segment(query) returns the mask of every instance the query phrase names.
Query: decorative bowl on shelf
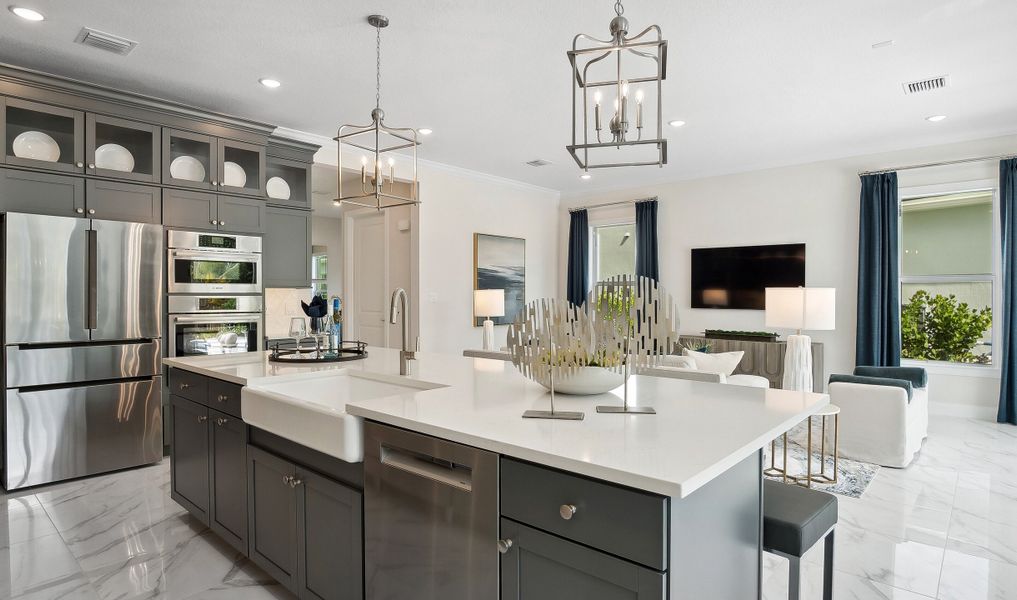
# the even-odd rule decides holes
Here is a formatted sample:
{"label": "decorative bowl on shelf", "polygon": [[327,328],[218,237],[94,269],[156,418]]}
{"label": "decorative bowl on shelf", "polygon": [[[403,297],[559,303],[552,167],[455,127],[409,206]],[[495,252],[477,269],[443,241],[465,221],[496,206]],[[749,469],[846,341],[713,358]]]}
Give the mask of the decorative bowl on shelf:
{"label": "decorative bowl on shelf", "polygon": [[[595,395],[605,393],[622,386],[624,382],[624,374],[601,367],[587,366],[579,369],[574,373],[560,380],[556,380],[554,388],[556,393],[575,395]],[[539,382],[546,387],[549,387],[544,381]]]}
{"label": "decorative bowl on shelf", "polygon": [[291,195],[291,190],[287,182],[280,177],[275,176],[268,179],[266,183],[266,191],[269,198],[285,200],[289,199]]}
{"label": "decorative bowl on shelf", "polygon": [[183,155],[173,159],[170,165],[170,173],[173,178],[188,181],[201,182],[205,180],[206,170],[200,161],[192,156]]}
{"label": "decorative bowl on shelf", "polygon": [[100,145],[95,151],[95,159],[94,163],[96,168],[112,170],[129,173],[134,171],[135,163],[134,157],[129,150],[119,144],[111,143]]}
{"label": "decorative bowl on shelf", "polygon": [[57,162],[60,156],[60,146],[50,135],[39,131],[27,131],[16,136],[12,143],[12,149],[15,157],[51,162]]}
{"label": "decorative bowl on shelf", "polygon": [[245,185],[247,176],[243,168],[237,163],[230,161],[223,162],[223,184],[227,186],[241,188]]}

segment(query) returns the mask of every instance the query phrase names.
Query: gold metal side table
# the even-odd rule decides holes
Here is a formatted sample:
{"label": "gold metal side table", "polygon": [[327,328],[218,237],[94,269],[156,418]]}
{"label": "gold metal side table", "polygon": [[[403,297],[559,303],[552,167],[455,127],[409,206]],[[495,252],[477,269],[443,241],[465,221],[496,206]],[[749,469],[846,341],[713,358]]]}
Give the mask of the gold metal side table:
{"label": "gold metal side table", "polygon": [[[834,484],[838,481],[839,427],[839,418],[840,408],[834,404],[829,404],[822,409],[808,418],[807,455],[805,475],[788,477],[795,483],[802,486],[811,488],[813,482],[817,483]],[[813,419],[817,417],[821,417],[820,464],[820,472],[813,472],[812,464],[813,460]],[[832,476],[826,473],[827,443],[827,423],[828,417],[833,417],[834,422],[833,439],[833,471]]]}
{"label": "gold metal side table", "polygon": [[771,477],[781,477],[783,483],[787,483],[789,478],[788,471],[788,436],[786,431],[782,436],[783,458],[782,467],[776,467],[775,461],[776,451],[775,447],[777,439],[771,440],[770,467],[763,469],[763,475]]}

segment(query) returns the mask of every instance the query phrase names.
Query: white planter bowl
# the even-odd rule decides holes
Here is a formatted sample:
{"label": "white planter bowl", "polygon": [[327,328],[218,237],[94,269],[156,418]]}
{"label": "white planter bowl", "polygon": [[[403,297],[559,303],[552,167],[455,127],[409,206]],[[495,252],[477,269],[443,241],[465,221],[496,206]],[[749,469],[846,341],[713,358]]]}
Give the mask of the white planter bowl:
{"label": "white planter bowl", "polygon": [[624,376],[620,373],[599,367],[583,367],[571,376],[555,381],[555,392],[570,395],[595,395],[608,392],[621,386],[624,382]]}

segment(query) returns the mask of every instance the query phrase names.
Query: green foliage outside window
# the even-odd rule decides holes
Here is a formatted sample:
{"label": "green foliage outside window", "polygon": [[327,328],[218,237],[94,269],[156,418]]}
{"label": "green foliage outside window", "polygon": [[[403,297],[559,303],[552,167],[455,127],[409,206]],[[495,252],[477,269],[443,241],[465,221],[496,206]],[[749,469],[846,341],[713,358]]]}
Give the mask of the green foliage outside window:
{"label": "green foliage outside window", "polygon": [[959,302],[954,294],[933,296],[924,290],[917,290],[903,307],[901,324],[902,342],[902,357],[910,359],[988,364],[992,357],[986,353],[976,354],[972,351],[991,327],[992,319],[990,307],[973,308],[964,302]]}

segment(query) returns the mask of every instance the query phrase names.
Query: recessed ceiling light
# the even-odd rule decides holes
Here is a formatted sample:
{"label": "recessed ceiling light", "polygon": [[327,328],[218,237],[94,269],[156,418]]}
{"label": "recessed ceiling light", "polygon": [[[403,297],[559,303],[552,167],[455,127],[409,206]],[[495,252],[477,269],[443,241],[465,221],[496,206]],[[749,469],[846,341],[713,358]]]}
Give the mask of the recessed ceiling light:
{"label": "recessed ceiling light", "polygon": [[680,127],[685,126],[686,122],[682,120],[670,120],[668,124],[673,127]]}
{"label": "recessed ceiling light", "polygon": [[29,21],[41,21],[45,19],[44,15],[37,11],[29,8],[14,6],[10,6],[9,9],[15,15]]}
{"label": "recessed ceiling light", "polygon": [[584,180],[588,180],[592,178],[591,174],[587,173],[585,173],[580,175],[580,178]]}
{"label": "recessed ceiling light", "polygon": [[419,134],[424,135],[430,135],[433,131],[432,129],[428,128],[421,128],[417,130]]}
{"label": "recessed ceiling light", "polygon": [[258,80],[262,85],[268,88],[277,88],[281,86],[281,82],[277,80],[269,78],[262,78]]}
{"label": "recessed ceiling light", "polygon": [[934,115],[926,117],[926,120],[932,122],[939,122],[945,119],[947,115]]}

